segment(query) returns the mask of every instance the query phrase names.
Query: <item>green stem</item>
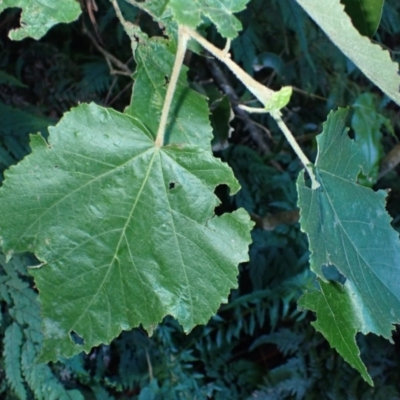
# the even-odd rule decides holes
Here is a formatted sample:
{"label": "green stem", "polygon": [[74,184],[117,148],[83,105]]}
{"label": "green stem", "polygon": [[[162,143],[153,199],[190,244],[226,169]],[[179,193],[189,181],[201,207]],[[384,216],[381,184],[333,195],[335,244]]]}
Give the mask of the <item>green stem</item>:
{"label": "green stem", "polygon": [[236,76],[248,89],[263,105],[265,105],[274,92],[270,89],[264,86],[255,80],[239,67],[235,62],[231,60],[229,52],[227,52],[227,49],[222,50],[218,48],[208,41],[194,30],[190,28],[185,26],[183,28],[186,33],[196,41],[210,53],[215,57],[225,64]]}
{"label": "green stem", "polygon": [[[225,64],[258,100],[265,106],[268,102],[274,92],[270,89],[264,86],[255,80],[239,67],[235,62],[231,60],[230,55],[226,50],[221,50],[208,41],[194,30],[186,26],[181,28],[191,37],[215,57]],[[293,149],[302,162],[310,177],[312,182],[312,189],[316,189],[320,186],[316,179],[311,163],[301,149],[290,131],[282,119],[280,112],[270,112],[271,115],[275,120]],[[241,106],[243,109],[249,112],[268,112],[267,110],[257,109],[252,110],[251,108]]]}
{"label": "green stem", "polygon": [[158,129],[155,143],[157,147],[163,146],[164,142],[165,132],[168,119],[169,112],[179,76],[180,70],[183,63],[188,41],[190,37],[182,28],[183,27],[179,26],[178,33],[178,46],[174,64],[167,91],[163,106],[162,112]]}
{"label": "green stem", "polygon": [[308,159],[302,150],[293,136],[291,132],[285,123],[282,119],[280,112],[271,113],[271,115],[274,119],[283,133],[298,157],[299,157],[311,179],[311,189],[317,189],[320,185],[316,179],[314,172],[312,168],[312,163]]}

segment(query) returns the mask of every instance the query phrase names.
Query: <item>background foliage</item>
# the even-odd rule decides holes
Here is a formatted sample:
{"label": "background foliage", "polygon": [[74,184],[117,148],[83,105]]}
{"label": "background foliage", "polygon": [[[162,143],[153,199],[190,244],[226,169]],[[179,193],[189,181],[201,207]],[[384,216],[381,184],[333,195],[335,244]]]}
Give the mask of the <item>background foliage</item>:
{"label": "background foliage", "polygon": [[[223,66],[211,59],[193,54],[187,57],[192,87],[209,97],[214,134],[213,146],[215,153],[230,164],[243,187],[233,200],[229,200],[224,186],[217,190],[223,202],[220,211],[242,207],[252,214],[258,225],[254,231],[249,263],[240,266],[239,287],[206,326],[199,326],[186,336],[173,318],[166,318],[150,339],[141,329],[125,332],[108,346],[104,345],[70,359],[47,365],[33,363],[41,344],[40,316],[35,289],[25,269],[35,262],[30,255],[15,256],[8,264],[3,256],[0,261],[0,294],[2,301],[1,335],[2,345],[0,392],[4,399],[54,398],[139,399],[293,399],[399,399],[399,360],[395,356],[399,343],[396,332],[393,345],[377,337],[358,337],[362,357],[375,383],[373,389],[335,353],[311,326],[312,314],[299,311],[295,303],[304,289],[314,284],[314,277],[308,270],[307,240],[296,223],[275,223],[297,221],[295,180],[301,167],[272,120],[267,115],[249,117],[238,111],[237,104],[247,102],[251,97]],[[286,121],[311,159],[316,153],[315,136],[330,109],[353,103],[351,122],[352,132],[370,158],[370,174],[362,178],[365,184],[377,188],[391,187],[388,206],[395,229],[400,227],[400,189],[395,151],[398,147],[399,121],[397,109],[363,77],[359,70],[335,47],[293,0],[258,0],[254,0],[238,16],[245,28],[232,44],[233,58],[261,82],[274,89],[291,84],[295,89]],[[135,69],[128,40],[122,30],[108,1],[97,0],[98,12],[86,1],[84,15],[73,24],[56,26],[40,41],[11,42],[6,33],[18,25],[19,12],[11,8],[0,15],[0,166],[2,171],[29,153],[28,134],[40,131],[46,137],[47,126],[54,124],[71,106],[90,101],[122,110],[129,104],[132,81],[128,74]],[[373,39],[389,48],[394,59],[399,62],[400,30],[400,4],[394,0],[385,2],[381,24]],[[125,12],[151,35],[160,35],[159,27],[140,11],[125,7]],[[222,48],[224,43],[215,29],[209,28],[205,34]],[[126,69],[112,61],[111,55],[122,62]],[[110,74],[110,64],[112,73],[117,68],[126,74]],[[229,121],[234,130],[230,133],[226,126]]]}

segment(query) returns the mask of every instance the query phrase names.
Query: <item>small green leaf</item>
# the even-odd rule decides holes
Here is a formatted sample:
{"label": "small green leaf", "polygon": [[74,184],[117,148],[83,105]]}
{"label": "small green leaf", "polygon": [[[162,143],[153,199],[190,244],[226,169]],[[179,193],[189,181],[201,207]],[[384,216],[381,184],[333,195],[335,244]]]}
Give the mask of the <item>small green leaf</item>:
{"label": "small green leaf", "polygon": [[319,280],[320,291],[306,292],[298,301],[299,306],[316,312],[317,316],[317,320],[311,324],[328,340],[331,347],[335,348],[342,357],[354,368],[359,371],[366,382],[373,386],[373,382],[367,371],[365,366],[360,357],[360,353],[355,339],[355,335],[362,330],[363,326],[368,323],[365,316],[360,312],[362,304],[360,306],[356,293],[351,291],[349,280],[344,287],[335,282],[326,282]]}
{"label": "small green leaf", "polygon": [[361,34],[367,36],[372,37],[376,31],[379,25],[381,19],[384,2],[384,0],[340,0],[345,6],[345,10],[350,17],[354,25]]}
{"label": "small green leaf", "polygon": [[14,322],[5,329],[4,340],[4,351],[5,371],[7,380],[17,395],[19,399],[24,400],[28,397],[23,382],[21,370],[21,354],[22,340],[23,338],[21,329],[17,323]]}
{"label": "small green leaf", "polygon": [[189,5],[188,0],[170,0],[169,7],[171,8],[175,18],[180,24],[188,26],[194,29],[202,23],[207,17],[216,25],[217,29],[222,36],[228,39],[234,39],[242,28],[240,21],[232,14],[244,10],[249,0],[192,0]]}
{"label": "small green leaf", "polygon": [[399,65],[391,60],[389,52],[383,49],[378,45],[371,43],[370,39],[360,35],[358,31],[354,28],[349,16],[344,12],[344,6],[337,1],[327,0],[296,0],[328,36],[332,41],[364,74],[388,96],[400,106],[400,76],[398,73]]}
{"label": "small green leaf", "polygon": [[[297,184],[299,197],[298,204],[301,211],[300,225],[303,231],[307,233],[311,253],[310,260],[310,267],[321,279],[325,279],[321,269],[325,265],[334,265],[347,280],[346,284],[357,296],[358,312],[362,321],[362,333],[371,332],[389,339],[392,333],[393,324],[400,322],[400,244],[398,234],[390,225],[391,220],[385,209],[386,191],[375,191],[357,184],[357,177],[361,168],[365,169],[367,163],[357,144],[348,137],[345,124],[349,109],[340,109],[336,112],[331,112],[323,128],[323,133],[317,137],[318,154],[315,166],[315,173],[321,186],[315,190],[308,188],[305,183],[303,173],[298,177]],[[338,309],[335,313],[335,319],[347,318]],[[329,305],[329,298],[325,298]],[[353,351],[353,357],[357,356]]]}
{"label": "small green leaf", "polygon": [[102,343],[108,343],[122,331],[142,324],[150,333],[166,314],[176,317],[187,332],[196,325],[205,323],[217,310],[221,302],[226,302],[231,289],[237,286],[237,265],[248,259],[247,253],[252,223],[244,209],[217,217],[213,209],[220,203],[213,190],[220,184],[228,184],[234,194],[240,187],[228,166],[212,156],[210,151],[194,145],[173,144],[160,148],[156,147],[152,136],[138,120],[110,109],[83,104],[66,114],[56,127],[50,128],[49,144],[39,135],[31,136],[32,153],[19,164],[8,171],[0,195],[0,232],[5,252],[33,251],[43,265],[32,270],[42,306],[44,345],[40,361],[56,360],[60,355],[68,357]]}
{"label": "small green leaf", "polygon": [[21,40],[27,37],[31,37],[35,39],[39,39],[46,34],[51,27],[59,23],[68,23],[77,19],[81,12],[79,3],[75,0],[67,0],[47,1],[45,2],[37,0],[0,0],[0,14],[5,8],[14,7],[22,8],[21,23],[21,27],[11,31],[9,35],[12,40]]}
{"label": "small green leaf", "polygon": [[286,87],[282,87],[279,91],[273,92],[273,93],[269,99],[267,104],[264,105],[266,111],[271,112],[276,112],[283,108],[289,103],[292,93],[292,87],[290,86],[284,86]]}

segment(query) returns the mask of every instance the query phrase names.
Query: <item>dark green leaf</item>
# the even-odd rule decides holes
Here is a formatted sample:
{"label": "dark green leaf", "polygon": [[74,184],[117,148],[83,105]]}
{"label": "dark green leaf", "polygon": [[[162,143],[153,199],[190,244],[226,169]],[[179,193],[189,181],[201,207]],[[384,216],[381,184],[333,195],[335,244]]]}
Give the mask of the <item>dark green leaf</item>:
{"label": "dark green leaf", "polygon": [[[393,230],[390,224],[390,218],[385,209],[386,192],[382,191],[375,192],[368,188],[358,185],[356,181],[361,167],[365,168],[366,161],[355,142],[349,139],[345,125],[348,109],[341,109],[330,114],[321,134],[317,137],[318,147],[318,154],[315,166],[315,173],[321,186],[317,190],[312,190],[306,186],[303,174],[299,176],[297,183],[299,198],[298,204],[301,211],[301,229],[307,233],[311,253],[310,260],[311,268],[321,279],[325,279],[321,269],[325,265],[334,265],[347,280],[346,284],[357,296],[358,312],[363,322],[361,330],[364,334],[371,332],[390,339],[393,324],[400,322],[400,244],[397,232]],[[325,299],[335,312],[331,324],[346,317],[325,296]],[[359,356],[352,351],[353,359]],[[329,341],[334,339],[328,336]],[[319,305],[315,304],[313,310]]]}
{"label": "dark green leaf", "polygon": [[59,0],[52,2],[47,1],[45,2],[37,0],[2,0],[0,3],[0,14],[5,8],[14,7],[22,8],[21,23],[21,27],[11,31],[9,35],[12,40],[21,40],[27,37],[31,37],[35,39],[40,39],[53,26],[59,23],[66,23],[71,22],[77,19],[81,11],[79,3],[75,0]]}
{"label": "dark green leaf", "polygon": [[0,226],[4,249],[8,252],[32,251],[42,262],[41,267],[31,270],[40,293],[45,341],[41,360],[56,360],[59,355],[70,356],[116,337],[120,332],[142,324],[150,333],[167,313],[177,318],[187,332],[196,325],[205,323],[217,310],[221,302],[225,302],[231,288],[236,287],[237,264],[246,260],[252,224],[243,209],[217,218],[213,211],[219,202],[213,191],[217,185],[228,184],[234,193],[239,187],[229,167],[198,146],[183,144],[155,147],[153,137],[139,121],[126,115],[94,105],[82,105],[65,115],[56,127],[51,128],[48,145],[40,135],[32,136],[32,153],[19,164],[9,170],[0,194]]}
{"label": "dark green leaf", "polygon": [[345,6],[345,10],[350,17],[354,25],[361,34],[367,36],[372,37],[376,31],[379,25],[381,19],[384,2],[384,0],[340,0]]}

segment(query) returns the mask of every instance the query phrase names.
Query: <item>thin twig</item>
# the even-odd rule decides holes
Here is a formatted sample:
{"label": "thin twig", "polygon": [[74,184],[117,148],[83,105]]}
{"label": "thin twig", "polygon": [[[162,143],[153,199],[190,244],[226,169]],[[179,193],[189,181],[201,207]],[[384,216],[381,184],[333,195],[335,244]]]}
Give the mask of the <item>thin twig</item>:
{"label": "thin twig", "polygon": [[[246,87],[261,103],[264,107],[268,104],[270,98],[275,92],[259,83],[250,76],[234,62],[231,60],[230,55],[215,46],[198,33],[187,26],[179,28],[182,29],[208,51],[227,66]],[[275,120],[295,152],[300,159],[308,173],[311,179],[312,189],[317,189],[320,185],[316,178],[310,162],[297,143],[294,137],[282,119],[280,111],[269,111],[270,114]]]}
{"label": "thin twig", "polygon": [[132,87],[133,83],[134,82],[129,82],[113,99],[112,98],[108,104],[108,106],[110,106],[117,100],[128,90]]}
{"label": "thin twig", "polygon": [[381,165],[379,173],[377,179],[379,180],[389,172],[398,166],[400,162],[400,144],[397,144],[384,158],[381,163]]}
{"label": "thin twig", "polygon": [[256,223],[256,227],[269,231],[273,230],[278,226],[282,224],[293,224],[298,222],[300,217],[299,211],[297,208],[296,210],[284,211],[273,214],[269,214],[263,217],[261,217],[255,214],[251,214],[251,219]]}
{"label": "thin twig", "polygon": [[89,17],[90,20],[94,29],[96,36],[99,42],[99,43],[103,44],[103,42],[99,32],[99,30],[94,13],[98,11],[98,8],[96,3],[95,0],[86,0],[86,7]]}
{"label": "thin twig", "polygon": [[295,91],[306,96],[307,97],[309,97],[323,101],[327,101],[328,99],[324,97],[314,94],[308,92],[298,88],[294,86],[292,86],[293,91]]}
{"label": "thin twig", "polygon": [[[105,58],[110,68],[110,73],[114,75],[118,75],[131,76],[132,72],[127,65],[122,62],[103,48],[97,41],[95,37],[91,34],[83,23],[83,33],[86,34],[96,48]],[[112,66],[112,64],[119,68],[121,70],[115,70]]]}
{"label": "thin twig", "polygon": [[[251,138],[256,142],[259,149],[261,149],[262,154],[270,155],[273,152],[265,142],[263,138],[263,134],[260,134],[260,129],[264,130],[269,134],[270,134],[266,128],[251,119],[249,115],[239,107],[240,100],[238,96],[225,75],[215,60],[215,59],[206,57],[205,60],[212,76],[217,85],[229,99],[236,116],[244,122],[244,130],[249,132]],[[272,160],[271,162],[278,170],[282,171],[282,168],[279,164]]]}
{"label": "thin twig", "polygon": [[271,114],[288,141],[292,148],[300,159],[308,173],[310,177],[311,181],[311,189],[317,189],[320,185],[316,179],[311,163],[305,155],[298,144],[291,132],[285,123],[282,119],[280,111],[275,113]]}
{"label": "thin twig", "polygon": [[148,365],[149,375],[150,381],[152,381],[154,377],[153,376],[153,368],[151,362],[150,356],[147,347],[145,350],[147,363]]}
{"label": "thin twig", "polygon": [[107,106],[109,100],[113,89],[117,82],[118,78],[119,77],[114,77],[114,78],[110,86],[105,99],[104,101],[104,105]]}

